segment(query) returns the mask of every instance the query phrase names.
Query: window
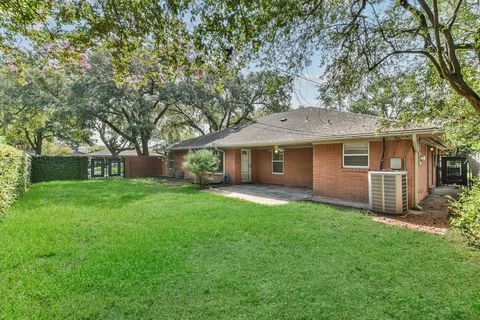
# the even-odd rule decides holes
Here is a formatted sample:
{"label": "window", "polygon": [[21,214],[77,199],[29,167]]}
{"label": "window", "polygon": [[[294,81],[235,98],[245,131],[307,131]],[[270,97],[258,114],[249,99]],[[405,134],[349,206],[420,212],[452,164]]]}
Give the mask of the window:
{"label": "window", "polygon": [[343,146],[343,167],[348,168],[369,168],[369,143],[344,143]]}
{"label": "window", "polygon": [[215,150],[214,153],[218,158],[219,159],[219,163],[217,169],[212,173],[224,173],[224,152],[220,150]]}
{"label": "window", "polygon": [[275,174],[283,174],[284,172],[284,151],[281,149],[277,149],[272,152],[272,173]]}
{"label": "window", "polygon": [[167,157],[168,171],[169,175],[174,176],[177,166],[174,155],[174,152],[170,151],[169,153],[168,151]]}

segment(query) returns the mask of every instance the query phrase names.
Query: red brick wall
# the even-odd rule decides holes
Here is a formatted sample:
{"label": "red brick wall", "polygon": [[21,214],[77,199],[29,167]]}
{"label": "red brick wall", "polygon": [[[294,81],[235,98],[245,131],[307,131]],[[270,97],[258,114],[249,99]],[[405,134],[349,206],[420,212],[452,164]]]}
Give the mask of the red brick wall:
{"label": "red brick wall", "polygon": [[[379,170],[382,153],[382,141],[370,141],[370,150],[369,169],[363,169],[343,168],[342,165],[343,148],[342,143],[314,145],[313,156],[313,188],[316,195],[366,203],[368,202],[368,170]],[[413,188],[413,153],[411,140],[402,140],[397,142],[390,140],[386,141],[384,169],[390,169],[390,157],[397,157],[404,158],[404,167],[408,173],[409,203],[412,204]]]}
{"label": "red brick wall", "polygon": [[163,173],[163,159],[158,157],[141,156],[135,157],[125,157],[125,165],[124,169],[126,178],[143,177],[160,177]]}
{"label": "red brick wall", "polygon": [[272,149],[264,149],[252,150],[252,173],[253,181],[255,182],[271,184],[277,184],[302,187],[307,187],[311,188],[313,184],[313,159],[312,148],[284,148],[284,174],[272,174]]}
{"label": "red brick wall", "polygon": [[425,156],[425,160],[419,163],[419,178],[418,187],[419,201],[423,200],[428,194],[428,189],[431,184],[429,184],[430,176],[429,172],[429,168],[431,160],[431,156],[430,147],[424,144],[420,144],[420,153],[418,157]]}
{"label": "red brick wall", "polygon": [[[367,203],[368,199],[368,170],[380,170],[380,162],[382,154],[382,141],[370,141],[370,150],[369,169],[342,168],[342,143],[324,144],[315,145],[311,148],[285,148],[285,154],[284,175],[276,175],[271,173],[271,149],[251,149],[251,167],[252,183],[262,183],[312,187],[315,194],[323,196]],[[390,169],[390,158],[394,157],[403,158],[403,168],[407,171],[409,206],[413,205],[414,175],[414,154],[411,140],[387,140],[385,144],[384,169]],[[433,153],[428,146],[421,144],[421,154],[427,155],[427,159],[419,165],[419,202],[428,194],[429,186],[435,185],[435,168],[433,164]],[[225,149],[225,174],[229,175],[233,185],[241,183],[241,149]],[[190,174],[182,167],[185,151],[175,151],[174,157],[178,167],[184,172],[186,178],[191,178]]]}
{"label": "red brick wall", "polygon": [[241,155],[240,153],[240,149],[226,149],[224,150],[225,154],[225,164],[224,162],[225,170],[225,174],[229,176],[231,180],[230,179],[230,183],[234,184],[238,184],[241,183],[240,159]]}
{"label": "red brick wall", "polygon": [[179,172],[183,172],[184,176],[185,179],[189,179],[193,178],[192,174],[187,170],[183,167],[184,160],[185,154],[186,156],[187,151],[174,151],[173,153],[173,157],[175,162],[176,170],[177,174]]}

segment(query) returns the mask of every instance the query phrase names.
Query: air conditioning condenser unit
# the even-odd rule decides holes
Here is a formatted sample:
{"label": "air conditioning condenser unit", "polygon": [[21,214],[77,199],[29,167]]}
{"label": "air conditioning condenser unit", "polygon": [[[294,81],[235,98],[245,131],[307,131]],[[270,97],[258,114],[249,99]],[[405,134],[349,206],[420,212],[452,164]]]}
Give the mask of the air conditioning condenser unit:
{"label": "air conditioning condenser unit", "polygon": [[369,171],[369,206],[372,211],[391,214],[405,214],[408,210],[408,194],[407,171]]}

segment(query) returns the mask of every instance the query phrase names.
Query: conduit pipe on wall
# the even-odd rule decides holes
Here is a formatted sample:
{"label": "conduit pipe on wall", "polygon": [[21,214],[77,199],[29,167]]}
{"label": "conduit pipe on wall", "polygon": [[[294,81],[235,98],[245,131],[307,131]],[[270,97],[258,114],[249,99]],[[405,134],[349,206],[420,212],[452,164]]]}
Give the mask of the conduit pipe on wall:
{"label": "conduit pipe on wall", "polygon": [[380,171],[383,171],[384,167],[385,151],[386,151],[385,148],[386,150],[385,142],[386,138],[384,136],[382,139],[382,153],[380,163]]}

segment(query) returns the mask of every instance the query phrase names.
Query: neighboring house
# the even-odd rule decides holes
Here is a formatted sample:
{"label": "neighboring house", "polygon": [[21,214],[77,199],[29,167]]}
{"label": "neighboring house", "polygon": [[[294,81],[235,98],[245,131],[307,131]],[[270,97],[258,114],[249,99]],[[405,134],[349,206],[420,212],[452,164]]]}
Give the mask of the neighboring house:
{"label": "neighboring house", "polygon": [[[442,129],[435,127],[421,127],[397,128],[391,127],[380,132],[379,125],[381,118],[359,114],[319,108],[299,108],[291,111],[269,115],[256,120],[175,144],[170,148],[177,167],[181,169],[185,153],[189,150],[208,148],[218,150],[223,156],[223,172],[219,173],[232,184],[251,183],[261,183],[305,187],[313,189],[313,195],[361,203],[369,203],[368,171],[389,170],[391,157],[401,165],[402,170],[407,171],[408,189],[408,207],[415,207],[436,185],[436,168],[438,157],[445,146],[441,139]],[[183,169],[185,178],[191,174]]]}

